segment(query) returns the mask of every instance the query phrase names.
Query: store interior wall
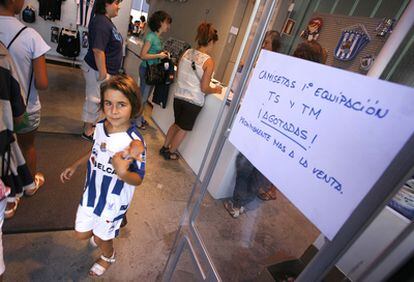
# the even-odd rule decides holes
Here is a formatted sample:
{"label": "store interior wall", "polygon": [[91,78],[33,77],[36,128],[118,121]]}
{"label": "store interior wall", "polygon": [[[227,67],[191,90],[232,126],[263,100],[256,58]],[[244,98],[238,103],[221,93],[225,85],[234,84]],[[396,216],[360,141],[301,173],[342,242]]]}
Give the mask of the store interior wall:
{"label": "store interior wall", "polygon": [[[88,31],[87,27],[78,26],[76,25],[77,7],[76,1],[70,0],[62,1],[61,8],[61,19],[54,21],[47,21],[38,15],[39,7],[39,1],[35,0],[25,0],[25,6],[29,5],[35,9],[36,13],[36,21],[33,23],[26,23],[22,21],[21,14],[18,16],[20,21],[21,21],[26,25],[36,30],[51,48],[51,50],[45,55],[48,59],[60,61],[72,61],[72,60],[64,57],[56,52],[57,43],[51,42],[51,27],[56,26],[60,28],[65,28],[78,29],[81,36],[82,31]],[[112,19],[118,30],[122,35],[125,41],[126,40],[129,21],[129,17],[131,9],[132,0],[125,0],[122,1],[118,16]],[[79,62],[82,61],[87,52],[87,48],[81,48],[80,54],[75,60]]]}
{"label": "store interior wall", "polygon": [[215,78],[219,80],[223,80],[223,76],[229,57],[228,48],[233,49],[234,42],[235,38],[234,34],[230,33],[232,25],[235,19],[240,17],[240,10],[244,11],[247,4],[247,0],[235,0],[231,1],[213,0],[208,1],[200,0],[193,0],[185,2],[181,2],[177,1],[173,2],[162,0],[150,0],[149,15],[158,10],[163,10],[170,14],[173,20],[170,31],[163,36],[164,40],[170,37],[185,41],[194,46],[197,26],[203,21],[211,22],[218,30],[219,39],[214,48],[212,55],[216,63],[215,72]]}
{"label": "store interior wall", "polygon": [[[245,10],[240,28],[230,57],[224,72],[223,79],[224,84],[228,84],[232,72],[244,37],[245,35],[248,23],[252,14],[255,1],[254,0],[250,0],[247,5]],[[279,0],[276,4],[272,17],[268,26],[267,30],[275,30],[281,33],[282,41],[283,43],[283,35],[281,32],[289,14],[288,9],[293,0]],[[249,38],[244,52],[242,56],[241,62],[244,63],[248,52],[252,38]],[[252,35],[254,32],[254,26],[253,29]]]}

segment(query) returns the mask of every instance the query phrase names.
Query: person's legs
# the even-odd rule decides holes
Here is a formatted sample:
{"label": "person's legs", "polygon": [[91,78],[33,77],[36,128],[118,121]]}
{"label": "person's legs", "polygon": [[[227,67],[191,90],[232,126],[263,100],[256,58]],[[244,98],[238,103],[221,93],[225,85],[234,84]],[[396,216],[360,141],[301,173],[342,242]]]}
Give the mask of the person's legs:
{"label": "person's legs", "polygon": [[239,208],[245,205],[254,199],[257,193],[257,189],[255,184],[256,180],[254,176],[255,167],[248,160],[245,156],[240,153],[239,154],[236,159],[236,182],[234,191],[233,196],[233,202],[235,207]]}
{"label": "person's legs", "polygon": [[[140,66],[139,70],[140,84],[142,108],[144,109],[144,108],[149,96],[152,89],[152,86],[145,83],[145,78],[146,68],[141,66]],[[144,115],[143,111],[141,116],[137,118],[136,122],[137,126],[143,129],[145,129],[144,123],[145,123]]]}
{"label": "person's legs", "polygon": [[83,107],[82,120],[84,121],[84,125],[83,134],[86,136],[90,136],[93,134],[94,130],[93,126],[99,117],[100,90],[100,82],[96,80],[98,79],[97,71],[88,66],[86,62],[83,62],[82,67],[83,73],[85,80],[85,99]]}
{"label": "person's legs", "polygon": [[224,207],[229,213],[232,217],[236,218],[245,211],[243,206],[253,200],[257,192],[255,192],[253,187],[255,183],[254,175],[254,167],[240,152],[236,158],[236,181],[235,185],[232,199],[224,202]]}
{"label": "person's legs", "polygon": [[175,123],[171,125],[168,130],[167,133],[163,147],[164,146],[165,148],[169,148],[171,144],[171,142],[173,138],[178,130],[178,128],[176,124]]}
{"label": "person's legs", "polygon": [[35,177],[37,167],[36,158],[36,152],[34,142],[35,140],[35,136],[37,129],[33,130],[33,131],[25,133],[18,133],[17,135],[18,143],[20,147],[24,157],[27,165],[33,178]]}
{"label": "person's legs", "polygon": [[[112,257],[114,253],[113,243],[113,239],[107,240],[103,240],[99,237],[95,235],[94,234],[94,238],[95,242],[98,246],[102,252],[103,256],[107,257],[108,258]],[[98,263],[106,268],[108,268],[110,264],[107,262],[99,258],[97,261]]]}
{"label": "person's legs", "polygon": [[84,240],[89,239],[93,236],[93,234],[92,230],[83,232],[75,231],[75,235],[74,233],[76,239],[80,240]]}
{"label": "person's legs", "polygon": [[170,150],[168,150],[172,153],[176,152],[178,148],[181,144],[185,137],[187,133],[188,132],[176,126],[176,131],[171,141],[170,146]]}

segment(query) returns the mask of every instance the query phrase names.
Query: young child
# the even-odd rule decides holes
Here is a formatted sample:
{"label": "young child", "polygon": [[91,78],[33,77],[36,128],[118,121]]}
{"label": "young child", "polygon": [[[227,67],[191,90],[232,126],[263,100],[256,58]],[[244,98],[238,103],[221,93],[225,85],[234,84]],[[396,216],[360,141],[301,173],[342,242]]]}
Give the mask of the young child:
{"label": "young child", "polygon": [[101,93],[100,110],[105,114],[105,119],[97,123],[94,134],[94,143],[91,151],[63,171],[60,176],[62,183],[70,179],[80,164],[88,160],[85,188],[76,216],[75,229],[76,237],[81,240],[92,238],[103,253],[88,272],[90,276],[101,276],[115,261],[115,252],[113,246],[113,239],[118,235],[122,219],[132,200],[135,188],[142,183],[145,172],[145,158],[146,152],[144,140],[137,128],[131,120],[142,112],[141,98],[138,86],[131,77],[124,75],[116,75],[104,82],[101,87]]}

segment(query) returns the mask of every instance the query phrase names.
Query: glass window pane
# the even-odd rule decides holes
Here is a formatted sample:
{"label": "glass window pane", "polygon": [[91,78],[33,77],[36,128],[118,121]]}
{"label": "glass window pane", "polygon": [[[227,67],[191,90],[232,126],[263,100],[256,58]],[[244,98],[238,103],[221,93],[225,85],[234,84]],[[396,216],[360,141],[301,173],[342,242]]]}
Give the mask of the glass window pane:
{"label": "glass window pane", "polygon": [[353,16],[368,17],[369,17],[372,11],[375,7],[378,1],[379,0],[360,0],[357,6],[353,15]]}
{"label": "glass window pane", "polygon": [[323,13],[330,13],[331,10],[335,2],[336,1],[328,0],[321,0],[319,3],[318,7],[316,7],[316,11]]}
{"label": "glass window pane", "polygon": [[374,17],[379,18],[387,17],[388,18],[395,18],[396,15],[404,1],[405,0],[383,0],[382,3]]}
{"label": "glass window pane", "polygon": [[[235,200],[230,206],[227,198],[214,199],[213,197],[205,197],[201,206],[199,214],[194,222],[196,226],[220,276],[223,281],[254,281],[260,279],[259,273],[266,271],[265,266],[274,265],[282,261],[300,258],[307,249],[313,243],[320,233],[316,227],[309,221],[305,217],[277,188],[272,193],[269,186],[260,186],[259,191],[254,194],[255,181],[256,177],[246,172],[236,171],[237,180],[231,182],[227,187],[223,187],[227,192],[224,197],[231,197],[236,186],[241,187],[244,180],[251,190],[245,194],[239,193],[237,197],[232,197],[239,199],[244,209],[237,209]],[[236,219],[228,211],[241,213]],[[268,193],[259,195],[262,187]],[[233,157],[231,164],[234,164],[235,158]]]}
{"label": "glass window pane", "polygon": [[355,1],[344,0],[340,0],[337,6],[336,7],[334,12],[335,14],[348,15]]}
{"label": "glass window pane", "polygon": [[[395,56],[391,61],[390,66],[386,68],[393,71],[389,79],[390,81],[409,86],[414,87],[414,67],[413,69],[414,63],[414,26],[410,32],[406,40],[401,44],[401,48],[397,51]],[[388,71],[384,72],[388,74]]]}

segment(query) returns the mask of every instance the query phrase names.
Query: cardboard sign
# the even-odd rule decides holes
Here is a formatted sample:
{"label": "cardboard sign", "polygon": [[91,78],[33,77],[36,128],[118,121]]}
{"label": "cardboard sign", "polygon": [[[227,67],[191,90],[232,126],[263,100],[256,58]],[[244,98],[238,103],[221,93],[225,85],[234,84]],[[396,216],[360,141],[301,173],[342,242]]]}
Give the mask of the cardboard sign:
{"label": "cardboard sign", "polygon": [[325,236],[331,240],[359,203],[379,178],[404,144],[414,132],[414,89],[292,57],[262,50],[239,112],[234,122],[229,139]]}

